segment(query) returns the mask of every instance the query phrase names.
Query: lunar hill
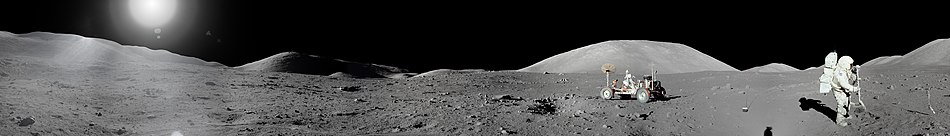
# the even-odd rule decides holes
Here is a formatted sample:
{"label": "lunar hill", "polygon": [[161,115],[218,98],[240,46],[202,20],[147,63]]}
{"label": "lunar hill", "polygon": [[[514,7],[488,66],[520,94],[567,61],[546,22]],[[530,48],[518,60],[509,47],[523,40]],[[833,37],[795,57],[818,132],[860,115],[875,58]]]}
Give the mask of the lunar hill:
{"label": "lunar hill", "polygon": [[751,68],[743,71],[744,72],[788,72],[799,71],[798,69],[785,64],[779,63],[772,63],[765,65]]}
{"label": "lunar hill", "polygon": [[270,72],[281,72],[320,75],[339,77],[373,78],[398,77],[406,77],[403,74],[409,71],[395,67],[376,64],[369,64],[353,62],[342,60],[294,52],[284,52],[250,63],[234,68],[244,70]]}
{"label": "lunar hill", "polygon": [[617,71],[630,70],[631,73],[636,73],[645,74],[650,73],[651,68],[657,70],[661,74],[694,72],[705,71],[738,71],[738,70],[718,60],[699,51],[685,45],[673,43],[637,40],[619,40],[617,41],[607,41],[583,47],[576,49],[550,57],[525,68],[518,70],[524,72],[544,72],[567,73],[600,73],[600,68],[603,64],[608,63],[614,64]]}
{"label": "lunar hill", "polygon": [[924,45],[918,48],[913,51],[902,56],[887,56],[876,58],[861,65],[863,66],[950,66],[950,40],[946,39],[938,39]]}
{"label": "lunar hill", "polygon": [[81,63],[85,64],[127,62],[159,62],[180,63],[197,65],[215,67],[227,67],[219,63],[213,62],[209,62],[196,58],[179,55],[165,50],[153,50],[145,47],[122,45],[112,41],[98,38],[89,38],[81,36],[68,34],[60,34],[44,32],[34,32],[23,34],[15,34],[7,32],[0,32],[0,56],[30,56],[48,59],[58,62]]}

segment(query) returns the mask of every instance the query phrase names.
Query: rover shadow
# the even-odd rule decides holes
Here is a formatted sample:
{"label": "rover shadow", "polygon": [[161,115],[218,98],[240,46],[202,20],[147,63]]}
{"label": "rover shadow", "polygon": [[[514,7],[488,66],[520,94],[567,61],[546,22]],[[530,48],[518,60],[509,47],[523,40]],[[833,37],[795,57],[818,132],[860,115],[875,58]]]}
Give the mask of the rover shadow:
{"label": "rover shadow", "polygon": [[661,96],[661,97],[657,97],[652,100],[653,101],[668,101],[674,99],[680,98],[684,96],[667,96],[663,97],[661,95],[657,95],[657,96]]}
{"label": "rover shadow", "polygon": [[802,111],[807,111],[811,109],[813,109],[823,114],[829,118],[830,120],[835,121],[836,119],[837,112],[832,109],[821,103],[821,100],[809,99],[803,97],[799,99],[800,105],[799,105]]}

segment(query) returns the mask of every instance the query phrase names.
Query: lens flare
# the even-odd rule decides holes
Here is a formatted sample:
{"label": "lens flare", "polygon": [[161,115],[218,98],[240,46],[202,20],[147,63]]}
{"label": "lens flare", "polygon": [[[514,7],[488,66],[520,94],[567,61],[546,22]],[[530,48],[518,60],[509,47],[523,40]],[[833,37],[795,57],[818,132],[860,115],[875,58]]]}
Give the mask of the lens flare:
{"label": "lens flare", "polygon": [[155,28],[163,25],[169,22],[174,16],[177,9],[177,0],[128,0],[129,9],[133,19],[139,24],[147,28]]}

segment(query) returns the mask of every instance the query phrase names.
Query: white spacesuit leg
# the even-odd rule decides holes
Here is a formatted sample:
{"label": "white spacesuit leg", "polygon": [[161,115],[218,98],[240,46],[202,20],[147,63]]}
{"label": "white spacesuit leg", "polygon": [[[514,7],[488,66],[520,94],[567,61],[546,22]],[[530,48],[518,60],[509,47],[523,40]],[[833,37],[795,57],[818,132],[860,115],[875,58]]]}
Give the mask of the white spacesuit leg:
{"label": "white spacesuit leg", "polygon": [[843,126],[847,126],[847,123],[843,120],[847,117],[849,117],[848,111],[849,99],[848,95],[844,92],[846,90],[833,90],[834,95],[837,102],[836,106],[837,106],[836,110],[837,112],[836,121],[839,125]]}

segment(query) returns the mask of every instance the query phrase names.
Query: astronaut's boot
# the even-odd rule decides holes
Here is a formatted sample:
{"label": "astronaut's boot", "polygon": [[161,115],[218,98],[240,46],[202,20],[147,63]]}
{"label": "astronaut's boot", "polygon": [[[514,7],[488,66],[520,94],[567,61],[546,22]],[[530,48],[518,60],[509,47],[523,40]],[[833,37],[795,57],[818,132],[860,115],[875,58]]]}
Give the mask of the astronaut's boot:
{"label": "astronaut's boot", "polygon": [[849,124],[845,121],[846,117],[845,119],[844,115],[840,114],[837,114],[836,121],[835,121],[838,125],[843,127],[848,125]]}

